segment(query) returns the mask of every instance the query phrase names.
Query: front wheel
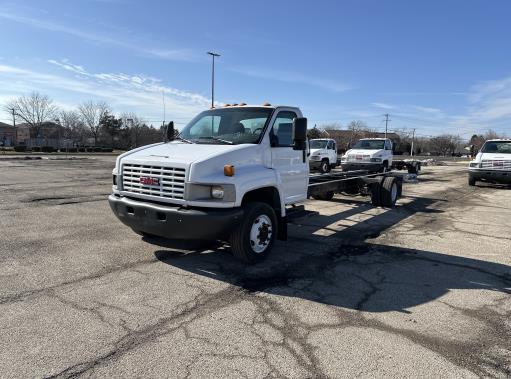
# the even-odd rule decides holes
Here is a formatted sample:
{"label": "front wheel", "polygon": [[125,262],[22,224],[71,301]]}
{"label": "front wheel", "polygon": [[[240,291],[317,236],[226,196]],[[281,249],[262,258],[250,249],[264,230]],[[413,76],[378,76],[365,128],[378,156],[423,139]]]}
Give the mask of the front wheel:
{"label": "front wheel", "polygon": [[330,165],[328,161],[326,159],[322,161],[320,165],[320,172],[322,173],[326,173],[330,171]]}
{"label": "front wheel", "polygon": [[476,184],[476,179],[474,177],[470,176],[468,178],[468,182],[469,186],[475,186]]}
{"label": "front wheel", "polygon": [[257,202],[254,202],[244,205],[244,219],[231,235],[230,240],[233,255],[237,258],[247,263],[256,263],[265,259],[271,250],[274,242],[277,231],[277,217],[272,207],[265,203]]}

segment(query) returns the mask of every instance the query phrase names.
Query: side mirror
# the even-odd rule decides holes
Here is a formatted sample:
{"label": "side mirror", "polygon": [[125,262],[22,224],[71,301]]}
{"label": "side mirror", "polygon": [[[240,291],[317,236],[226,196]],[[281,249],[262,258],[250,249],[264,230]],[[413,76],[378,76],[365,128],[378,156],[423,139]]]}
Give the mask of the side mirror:
{"label": "side mirror", "polygon": [[170,141],[174,140],[175,135],[174,122],[172,121],[170,121],[167,126],[166,131],[166,137],[167,141]]}
{"label": "side mirror", "polygon": [[307,132],[307,118],[293,118],[293,128],[292,132],[293,142],[293,150],[306,150]]}

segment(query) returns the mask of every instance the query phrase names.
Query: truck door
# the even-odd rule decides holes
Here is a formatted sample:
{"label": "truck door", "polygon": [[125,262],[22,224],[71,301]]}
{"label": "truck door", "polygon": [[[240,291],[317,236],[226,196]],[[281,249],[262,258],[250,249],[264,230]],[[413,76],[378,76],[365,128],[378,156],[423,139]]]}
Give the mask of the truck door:
{"label": "truck door", "polygon": [[327,150],[328,154],[329,162],[331,165],[335,165],[337,162],[337,155],[335,145],[335,141],[331,140],[329,140],[327,146]]}
{"label": "truck door", "polygon": [[385,149],[385,156],[388,161],[390,167],[392,163],[393,155],[392,147],[392,143],[390,140],[386,140],[385,143],[384,147]]}
{"label": "truck door", "polygon": [[305,200],[307,195],[307,191],[309,168],[307,160],[303,163],[303,152],[293,150],[292,145],[292,127],[293,119],[297,117],[295,111],[287,111],[281,110],[276,116],[269,134],[270,138],[272,161],[272,168],[276,170],[281,182],[281,189],[283,192],[286,204]]}

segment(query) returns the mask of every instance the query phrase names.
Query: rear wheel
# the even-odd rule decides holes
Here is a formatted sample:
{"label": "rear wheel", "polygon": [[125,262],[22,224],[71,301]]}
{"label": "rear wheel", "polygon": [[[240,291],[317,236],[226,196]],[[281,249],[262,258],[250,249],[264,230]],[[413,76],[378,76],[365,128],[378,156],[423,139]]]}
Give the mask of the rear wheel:
{"label": "rear wheel", "polygon": [[398,191],[398,183],[394,177],[386,177],[383,182],[381,188],[381,205],[385,207],[393,207],[397,201],[399,189]]}
{"label": "rear wheel", "polygon": [[371,190],[371,202],[373,206],[380,206],[381,204],[381,185],[378,181],[377,183],[373,183],[370,188]]}
{"label": "rear wheel", "polygon": [[476,184],[476,179],[472,176],[469,175],[468,180],[469,187],[470,186],[475,186]]}
{"label": "rear wheel", "polygon": [[315,195],[311,196],[315,199],[318,200],[328,201],[331,200],[334,196],[334,191],[329,191]]}
{"label": "rear wheel", "polygon": [[274,211],[268,204],[259,202],[254,202],[244,205],[244,211],[245,215],[241,223],[232,234],[230,240],[233,255],[237,258],[247,263],[254,263],[259,262],[265,259],[272,248],[277,230],[277,219]]}
{"label": "rear wheel", "polygon": [[320,172],[322,173],[326,173],[330,171],[330,165],[328,161],[329,160],[323,159],[320,165]]}

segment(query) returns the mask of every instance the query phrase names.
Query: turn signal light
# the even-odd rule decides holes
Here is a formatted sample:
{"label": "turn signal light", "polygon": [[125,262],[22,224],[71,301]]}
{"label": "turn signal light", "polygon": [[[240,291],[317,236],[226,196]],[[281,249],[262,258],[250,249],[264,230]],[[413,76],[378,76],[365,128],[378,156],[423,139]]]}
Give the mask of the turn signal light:
{"label": "turn signal light", "polygon": [[225,165],[224,168],[224,175],[227,176],[234,176],[235,174],[235,167],[232,165]]}

